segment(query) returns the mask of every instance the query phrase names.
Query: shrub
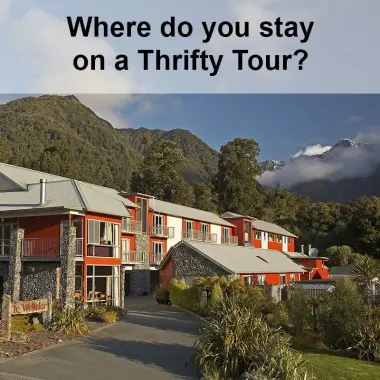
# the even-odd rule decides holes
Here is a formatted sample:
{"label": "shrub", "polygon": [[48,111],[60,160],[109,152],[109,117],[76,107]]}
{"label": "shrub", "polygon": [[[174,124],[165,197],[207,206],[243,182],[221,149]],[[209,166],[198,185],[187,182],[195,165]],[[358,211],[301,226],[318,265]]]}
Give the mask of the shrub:
{"label": "shrub", "polygon": [[212,305],[223,300],[223,294],[221,286],[220,287],[219,283],[216,283],[213,287],[211,293],[209,302]]}
{"label": "shrub", "polygon": [[356,285],[352,280],[346,279],[342,279],[335,282],[335,290],[327,295],[324,305],[320,308],[319,322],[328,344],[333,348],[344,349],[355,345],[355,336],[354,332],[360,327],[360,316],[364,309],[364,305]]}
{"label": "shrub", "polygon": [[380,307],[368,307],[362,319],[360,328],[354,332],[357,342],[355,346],[358,350],[360,359],[365,358],[371,361],[380,362]]}
{"label": "shrub", "polygon": [[193,287],[191,288],[182,281],[176,280],[172,280],[169,291],[170,291],[170,297],[171,303],[175,306],[195,312],[198,312],[200,309],[200,293],[197,287]]}
{"label": "shrub", "polygon": [[103,317],[103,321],[108,324],[116,323],[118,319],[117,315],[118,314],[114,311],[107,310],[104,314]]}
{"label": "shrub", "polygon": [[162,300],[167,301],[171,298],[170,297],[169,289],[161,284],[159,287],[157,287],[153,294],[153,295],[156,300]]}
{"label": "shrub", "polygon": [[200,336],[195,345],[196,353],[194,359],[199,365],[205,377],[216,379],[236,379],[243,375],[247,378],[256,379],[277,379],[296,380],[303,378],[304,373],[301,368],[301,357],[295,354],[290,348],[290,337],[282,332],[280,328],[272,328],[264,320],[262,316],[253,309],[246,306],[243,297],[226,297],[223,301],[216,303],[211,310],[210,316],[206,321],[200,332]]}
{"label": "shrub", "polygon": [[38,331],[42,329],[43,327],[41,323],[34,323],[33,319],[34,319],[33,315],[15,315],[17,316],[12,316],[11,321],[11,330],[14,332],[28,333]]}
{"label": "shrub", "polygon": [[116,314],[116,317],[117,321],[121,320],[123,317],[127,315],[127,310],[124,308],[116,306],[108,306],[106,309],[107,312],[112,312]]}
{"label": "shrub", "polygon": [[71,308],[67,308],[60,311],[54,313],[51,320],[47,323],[47,328],[53,331],[59,332],[63,332],[68,335],[83,335],[89,332],[89,329],[85,319],[84,313],[82,311]]}
{"label": "shrub", "polygon": [[103,321],[104,319],[104,314],[105,314],[107,310],[105,306],[103,305],[97,305],[95,306],[90,306],[85,310],[84,314],[86,319],[94,321]]}
{"label": "shrub", "polygon": [[309,301],[309,297],[306,291],[302,289],[292,289],[290,299],[286,302],[287,310],[288,308],[289,319],[292,326],[294,335],[297,337],[301,337],[306,329],[310,327],[311,313],[311,307]]}

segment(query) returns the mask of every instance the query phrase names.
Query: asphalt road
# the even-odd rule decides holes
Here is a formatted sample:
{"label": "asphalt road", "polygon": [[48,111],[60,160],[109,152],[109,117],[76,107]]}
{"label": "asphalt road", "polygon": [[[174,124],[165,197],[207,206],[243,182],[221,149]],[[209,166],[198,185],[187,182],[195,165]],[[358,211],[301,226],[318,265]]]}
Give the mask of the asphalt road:
{"label": "asphalt road", "polygon": [[200,322],[198,318],[187,313],[164,305],[158,305],[149,297],[128,299],[130,313],[126,318],[118,323],[99,330],[86,337],[73,340],[54,347],[32,353],[0,363],[0,380],[100,380],[132,379],[146,380],[189,379],[201,379],[200,375],[189,361],[193,353],[193,345],[199,330]]}

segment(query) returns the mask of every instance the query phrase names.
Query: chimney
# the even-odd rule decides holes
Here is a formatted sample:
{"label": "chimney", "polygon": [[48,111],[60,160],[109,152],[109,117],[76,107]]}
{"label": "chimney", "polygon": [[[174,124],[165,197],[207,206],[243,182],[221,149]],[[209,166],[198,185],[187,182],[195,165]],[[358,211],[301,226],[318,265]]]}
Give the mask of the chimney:
{"label": "chimney", "polygon": [[46,184],[47,180],[45,179],[40,179],[40,205],[44,205],[46,202]]}
{"label": "chimney", "polygon": [[308,246],[308,253],[309,257],[311,253],[311,249],[312,247],[310,243]]}
{"label": "chimney", "polygon": [[304,254],[304,246],[302,243],[301,248],[301,253]]}

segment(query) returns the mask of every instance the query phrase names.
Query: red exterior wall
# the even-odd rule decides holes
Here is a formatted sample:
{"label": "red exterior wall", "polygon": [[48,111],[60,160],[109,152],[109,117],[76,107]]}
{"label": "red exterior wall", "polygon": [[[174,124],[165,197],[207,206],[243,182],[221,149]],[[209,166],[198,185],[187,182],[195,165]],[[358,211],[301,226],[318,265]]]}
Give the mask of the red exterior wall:
{"label": "red exterior wall", "polygon": [[295,252],[295,238],[291,237],[290,238],[290,244],[288,246],[288,252]]}
{"label": "red exterior wall", "polygon": [[60,238],[60,224],[62,220],[68,220],[68,215],[54,215],[52,216],[39,216],[27,217],[19,218],[19,227],[25,230],[25,238]]}
{"label": "red exterior wall", "polygon": [[282,247],[282,242],[277,242],[277,236],[278,235],[274,234],[274,241],[269,241],[269,234],[268,237],[268,249],[273,250],[282,251],[283,245]]}
{"label": "red exterior wall", "polygon": [[[290,281],[290,277],[291,273],[284,273],[272,274],[274,273],[268,274],[263,273],[259,275],[265,275],[266,277],[266,283],[269,285],[276,285],[280,284],[281,280],[280,274],[285,274],[286,276],[286,282],[289,283]],[[240,274],[240,280],[243,281],[245,276],[252,276],[254,277],[258,275],[257,273],[253,273],[251,274]],[[301,276],[297,273],[294,274],[295,281],[299,281],[300,277]]]}
{"label": "red exterior wall", "polygon": [[159,283],[160,285],[164,285],[164,277],[166,273],[167,283],[168,286],[172,279],[172,258],[170,257],[165,265],[159,272]]}
{"label": "red exterior wall", "polygon": [[310,272],[310,276],[308,272],[301,275],[301,280],[324,279],[330,279],[329,270],[323,268],[324,264],[324,260],[320,258],[296,258],[298,259],[294,259],[294,261],[307,268],[317,268]]}

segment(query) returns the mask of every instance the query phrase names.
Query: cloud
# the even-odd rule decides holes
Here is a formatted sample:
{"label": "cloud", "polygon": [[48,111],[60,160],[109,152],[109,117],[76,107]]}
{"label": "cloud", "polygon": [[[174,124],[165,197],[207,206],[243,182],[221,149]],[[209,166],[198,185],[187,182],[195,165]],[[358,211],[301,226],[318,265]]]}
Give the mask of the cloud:
{"label": "cloud", "polygon": [[329,146],[322,146],[321,144],[317,144],[312,146],[307,146],[302,152],[302,150],[296,153],[293,157],[296,158],[302,156],[313,156],[322,154],[328,151],[333,147]]}
{"label": "cloud", "polygon": [[356,141],[366,142],[371,143],[379,144],[380,142],[380,127],[369,129],[365,131],[360,132],[356,135],[355,140]]}
{"label": "cloud", "polygon": [[147,96],[138,96],[139,104],[137,108],[130,117],[133,119],[143,116],[155,116],[164,112],[168,112],[169,109],[172,114],[177,114],[181,112],[183,105],[183,103],[181,99],[175,96],[165,95],[151,95]]}
{"label": "cloud", "polygon": [[10,4],[11,6],[10,0],[1,0],[0,3],[0,24],[4,21],[5,21],[10,11]]}
{"label": "cloud", "polygon": [[342,147],[334,147],[326,151],[327,152],[322,159],[311,154],[307,155],[296,155],[291,159],[287,161],[284,168],[276,172],[266,172],[258,179],[261,184],[268,186],[273,186],[279,184],[287,189],[297,184],[317,180],[326,179],[331,181],[335,181],[347,178],[356,178],[370,176],[380,164],[380,130],[372,130],[374,131],[360,133],[355,140],[369,141],[372,142],[371,149],[362,146],[350,148]]}
{"label": "cloud", "polygon": [[363,120],[360,116],[354,115],[353,115],[349,117],[347,121],[348,123],[353,124],[359,123]]}

